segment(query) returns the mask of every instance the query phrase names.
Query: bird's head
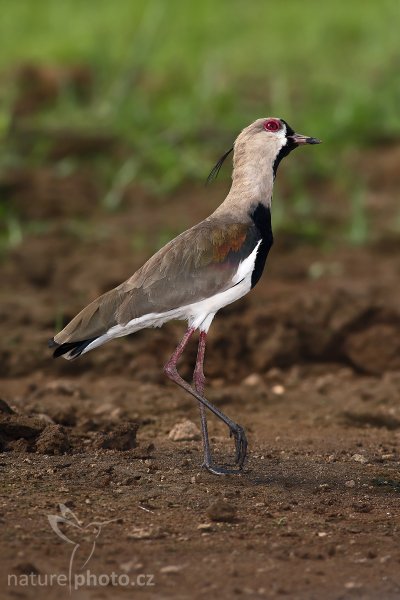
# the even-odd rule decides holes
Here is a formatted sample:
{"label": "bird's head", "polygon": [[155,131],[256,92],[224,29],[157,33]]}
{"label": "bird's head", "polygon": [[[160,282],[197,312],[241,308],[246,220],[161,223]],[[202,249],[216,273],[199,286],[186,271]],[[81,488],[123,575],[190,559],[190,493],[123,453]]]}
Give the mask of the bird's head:
{"label": "bird's head", "polygon": [[322,143],[318,139],[300,134],[296,133],[283,119],[274,117],[267,117],[258,119],[247,127],[243,129],[236,139],[233,147],[222,156],[211,172],[208,180],[210,181],[216,177],[224,161],[230,153],[234,150],[234,158],[235,166],[244,160],[247,165],[255,166],[267,163],[272,165],[274,176],[281,160],[300,145]]}
{"label": "bird's head", "polygon": [[268,159],[272,162],[275,173],[280,161],[298,146],[308,144],[318,144],[321,140],[296,133],[287,122],[280,118],[269,117],[258,119],[242,131],[237,138],[235,144],[235,150],[237,154],[250,151],[259,153],[260,159],[264,158]]}

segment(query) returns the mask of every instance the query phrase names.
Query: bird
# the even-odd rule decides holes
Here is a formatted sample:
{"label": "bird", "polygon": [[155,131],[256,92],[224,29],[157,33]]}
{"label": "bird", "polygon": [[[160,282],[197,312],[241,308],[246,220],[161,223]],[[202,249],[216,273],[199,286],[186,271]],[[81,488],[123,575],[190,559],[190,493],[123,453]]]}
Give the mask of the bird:
{"label": "bird", "polygon": [[[55,348],[53,356],[75,359],[113,339],[134,333],[144,328],[159,327],[169,320],[187,320],[187,331],[164,367],[165,375],[197,400],[199,404],[204,458],[203,467],[215,475],[240,474],[246,459],[248,443],[244,429],[204,397],[205,386],[204,363],[207,336],[211,323],[219,310],[246,295],[260,280],[273,240],[271,217],[271,204],[273,187],[278,167],[282,159],[299,146],[320,143],[318,139],[296,133],[283,118],[267,117],[257,119],[239,133],[233,145],[219,160],[210,173],[208,181],[213,181],[228,156],[233,151],[233,166],[231,187],[225,199],[211,215],[174,238],[158,251],[128,279],[89,304],[49,341],[49,346]],[[235,445],[234,461],[220,466],[213,460],[208,432],[207,411],[211,412],[226,425]],[[183,379],[178,371],[177,364],[193,334],[198,331],[198,347],[192,382]]]}

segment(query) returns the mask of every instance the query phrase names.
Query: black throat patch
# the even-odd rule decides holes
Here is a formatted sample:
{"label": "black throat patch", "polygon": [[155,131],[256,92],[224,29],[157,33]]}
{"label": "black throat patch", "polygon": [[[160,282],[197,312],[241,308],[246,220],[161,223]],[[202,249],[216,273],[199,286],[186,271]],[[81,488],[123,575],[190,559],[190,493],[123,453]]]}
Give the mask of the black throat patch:
{"label": "black throat patch", "polygon": [[268,254],[273,244],[273,238],[270,209],[261,203],[259,203],[250,215],[252,220],[260,235],[261,241],[257,254],[251,279],[251,287],[253,288],[259,280],[263,272]]}
{"label": "black throat patch", "polygon": [[281,149],[275,159],[273,166],[273,175],[275,179],[277,171],[279,165],[283,158],[287,156],[291,151],[297,148],[297,144],[290,138],[287,136],[291,136],[295,134],[294,130],[287,124],[287,122],[282,119],[280,120],[285,124],[286,128],[286,143]]}

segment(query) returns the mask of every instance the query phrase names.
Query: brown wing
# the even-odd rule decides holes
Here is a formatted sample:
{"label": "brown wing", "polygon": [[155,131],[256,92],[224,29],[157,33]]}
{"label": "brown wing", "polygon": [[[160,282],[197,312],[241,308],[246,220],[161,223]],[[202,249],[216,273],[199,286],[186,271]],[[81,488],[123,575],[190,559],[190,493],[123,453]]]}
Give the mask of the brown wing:
{"label": "brown wing", "polygon": [[102,295],[80,312],[55,338],[56,344],[92,339],[101,335],[117,324],[124,325],[133,319],[149,313],[162,313],[201,300],[232,287],[232,279],[240,264],[252,251],[261,237],[253,223],[219,222],[212,218],[209,218],[175,238],[153,256],[129,279],[116,288]]}

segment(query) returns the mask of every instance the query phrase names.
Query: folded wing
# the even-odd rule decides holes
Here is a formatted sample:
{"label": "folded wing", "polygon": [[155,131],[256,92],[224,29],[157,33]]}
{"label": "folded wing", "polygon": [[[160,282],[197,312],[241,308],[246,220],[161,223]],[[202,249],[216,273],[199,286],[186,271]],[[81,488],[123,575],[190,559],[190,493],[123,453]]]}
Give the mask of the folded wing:
{"label": "folded wing", "polygon": [[100,296],[80,312],[54,339],[54,345],[90,341],[104,334],[114,325],[125,325],[132,320],[150,313],[163,313],[202,300],[236,285],[232,281],[241,262],[251,254],[260,239],[260,235],[253,223],[221,222],[215,219],[209,218],[175,238],[154,255],[129,279],[114,289]]}

